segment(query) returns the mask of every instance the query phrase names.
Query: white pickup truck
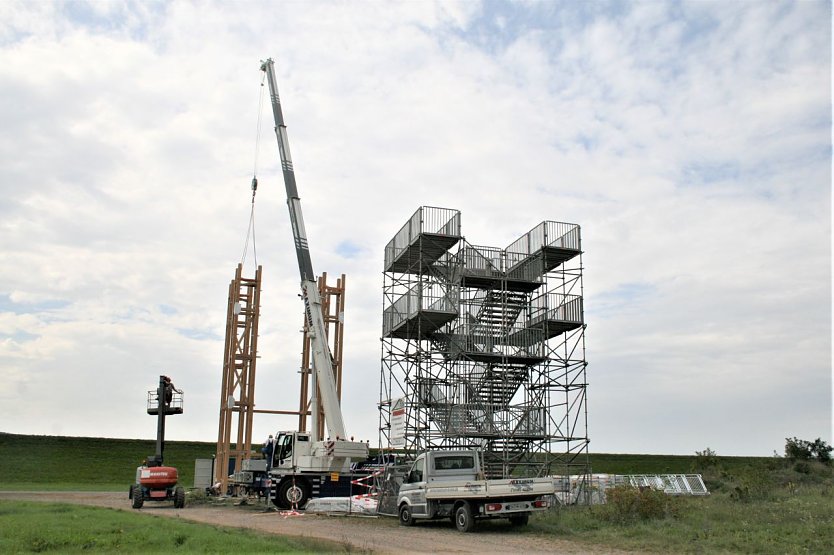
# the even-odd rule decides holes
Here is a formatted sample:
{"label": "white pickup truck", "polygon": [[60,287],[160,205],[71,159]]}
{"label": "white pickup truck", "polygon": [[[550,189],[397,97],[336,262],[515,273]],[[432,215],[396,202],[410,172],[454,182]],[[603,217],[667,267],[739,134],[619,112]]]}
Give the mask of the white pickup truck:
{"label": "white pickup truck", "polygon": [[472,450],[456,451],[430,451],[420,454],[414,462],[399,490],[397,504],[400,525],[410,526],[417,520],[449,517],[460,532],[472,531],[476,519],[493,518],[507,518],[513,526],[526,525],[531,512],[545,510],[550,506],[545,496],[553,495],[555,491],[552,479],[538,478],[483,479],[478,453]]}

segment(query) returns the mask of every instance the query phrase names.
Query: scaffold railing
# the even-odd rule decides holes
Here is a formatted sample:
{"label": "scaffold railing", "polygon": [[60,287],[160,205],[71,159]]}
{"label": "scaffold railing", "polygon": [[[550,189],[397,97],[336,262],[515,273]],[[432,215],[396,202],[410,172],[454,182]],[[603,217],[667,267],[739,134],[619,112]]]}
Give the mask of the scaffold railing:
{"label": "scaffold railing", "polygon": [[583,310],[582,297],[577,295],[566,295],[559,293],[549,292],[533,298],[530,303],[530,308],[529,315],[526,322],[528,326],[539,322],[543,320],[553,320],[571,322],[583,322]]}
{"label": "scaffold railing", "polygon": [[418,282],[411,287],[388,307],[383,310],[383,335],[388,335],[405,321],[415,316],[421,311],[444,312],[452,314],[457,314],[458,295],[455,289],[443,284]]}
{"label": "scaffold railing", "polygon": [[504,253],[504,264],[503,269],[508,279],[527,281],[537,283],[542,283],[542,270],[534,265],[528,265],[522,264],[531,257],[528,253],[516,252],[507,249]]}
{"label": "scaffold railing", "polygon": [[462,263],[464,267],[464,275],[474,275],[486,277],[500,278],[503,277],[503,251],[497,248],[467,245],[459,252],[459,259]]}
{"label": "scaffold railing", "polygon": [[552,247],[581,251],[580,229],[579,225],[552,221],[544,221],[509,245],[505,250],[509,252],[530,256],[545,247]]}
{"label": "scaffold railing", "polygon": [[426,206],[419,207],[415,212],[385,247],[385,268],[389,267],[394,260],[423,234],[443,235],[456,237],[460,237],[460,211],[458,210]]}

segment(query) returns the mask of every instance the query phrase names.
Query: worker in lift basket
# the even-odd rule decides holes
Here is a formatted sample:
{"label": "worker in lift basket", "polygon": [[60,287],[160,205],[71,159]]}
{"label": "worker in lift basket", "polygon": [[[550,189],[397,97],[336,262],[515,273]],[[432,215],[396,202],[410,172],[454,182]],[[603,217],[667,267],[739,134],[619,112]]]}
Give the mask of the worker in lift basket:
{"label": "worker in lift basket", "polygon": [[172,382],[170,377],[164,375],[164,397],[166,406],[170,406],[173,398],[173,392],[180,394],[184,393],[182,391],[176,388]]}
{"label": "worker in lift basket", "polygon": [[267,461],[267,468],[271,468],[275,446],[275,441],[273,435],[270,434],[267,440],[265,441],[261,450],[264,456]]}

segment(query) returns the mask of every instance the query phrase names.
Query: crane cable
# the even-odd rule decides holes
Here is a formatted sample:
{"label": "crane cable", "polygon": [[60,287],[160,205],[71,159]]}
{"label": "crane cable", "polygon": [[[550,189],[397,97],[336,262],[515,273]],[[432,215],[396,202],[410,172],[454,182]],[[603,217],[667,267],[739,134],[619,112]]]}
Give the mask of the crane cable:
{"label": "crane cable", "polygon": [[258,160],[261,134],[264,93],[264,89],[265,74],[261,81],[256,133],[255,150],[253,169],[253,177],[251,183],[251,188],[252,192],[251,203],[250,217],[241,263],[244,264],[247,256],[249,242],[251,236],[254,261],[255,266],[257,269],[257,256],[255,234],[255,198],[258,184],[257,177]]}

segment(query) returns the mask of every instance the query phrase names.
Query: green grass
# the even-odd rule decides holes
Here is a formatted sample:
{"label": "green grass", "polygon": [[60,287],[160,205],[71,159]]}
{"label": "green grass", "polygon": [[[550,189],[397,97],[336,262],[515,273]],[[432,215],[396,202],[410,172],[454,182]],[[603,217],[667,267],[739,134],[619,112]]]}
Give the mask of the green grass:
{"label": "green grass", "polygon": [[[0,432],[0,490],[67,490],[110,491],[126,489],[134,481],[135,471],[145,457],[155,452],[154,440],[137,440],[78,437],[17,435]],[[692,473],[697,457],[690,456],[612,454],[591,454],[592,472],[621,474]],[[165,464],[178,468],[181,484],[187,487],[193,486],[194,460],[200,458],[211,458],[217,445],[212,442],[167,441],[165,448]],[[760,459],[740,457],[719,457],[722,464],[729,468],[741,466]],[[32,465],[37,460],[37,473]]]}
{"label": "green grass", "polygon": [[111,552],[142,553],[270,553],[274,552],[313,553],[347,551],[347,546],[334,542],[304,538],[283,537],[246,530],[197,524],[169,518],[138,514],[134,512],[72,505],[11,501],[0,501],[0,553],[31,553],[46,552],[69,553]]}
{"label": "green grass", "polygon": [[[633,518],[633,514],[612,514],[614,505],[566,508],[534,516],[528,528],[511,532],[558,537],[589,545],[590,551],[600,546],[666,553],[834,553],[834,468],[814,462],[798,463],[775,457],[711,457],[615,454],[591,454],[592,470],[597,473],[628,474],[701,473],[712,495],[705,497],[664,498],[660,518]],[[152,552],[190,551],[229,552],[232,545],[239,552],[276,551],[274,535],[265,538],[253,531],[219,531],[217,543],[202,544],[205,527],[124,511],[42,504],[36,505],[0,501],[0,552],[116,550]],[[17,435],[0,433],[0,490],[82,490],[125,491],[134,478],[136,466],[155,449],[154,441]],[[210,458],[216,448],[213,442],[167,442],[164,462],[179,469],[182,485],[192,486],[195,458]],[[333,550],[289,543],[288,551]],[[237,549],[240,537],[266,542]],[[58,535],[51,530],[67,528]],[[379,525],[397,525],[383,520]],[[17,531],[9,538],[7,530]]]}
{"label": "green grass", "polygon": [[537,516],[531,520],[531,532],[557,536],[583,543],[646,551],[692,553],[745,553],[768,554],[797,553],[834,553],[834,504],[831,499],[834,488],[834,468],[814,462],[797,465],[785,459],[765,458],[744,461],[734,460],[728,464],[720,457],[712,464],[699,470],[712,493],[707,497],[668,497],[661,518],[643,519],[636,516],[636,511],[623,515],[611,505],[588,507],[571,507]]}
{"label": "green grass", "polygon": [[[145,457],[155,452],[155,440],[130,440],[122,439],[21,435],[0,433],[0,490],[69,490],[110,491],[127,489],[134,480],[136,467],[140,465]],[[210,458],[215,451],[216,443],[170,441],[165,444],[165,465],[177,467],[181,484],[189,488],[193,484],[195,458]]]}
{"label": "green grass", "polygon": [[[700,473],[697,469],[698,465],[698,458],[694,455],[689,456],[671,455],[617,454],[590,454],[592,472],[597,473],[620,474],[677,474]],[[716,457],[721,465],[727,468],[742,468],[749,465],[768,460],[770,457]]]}

